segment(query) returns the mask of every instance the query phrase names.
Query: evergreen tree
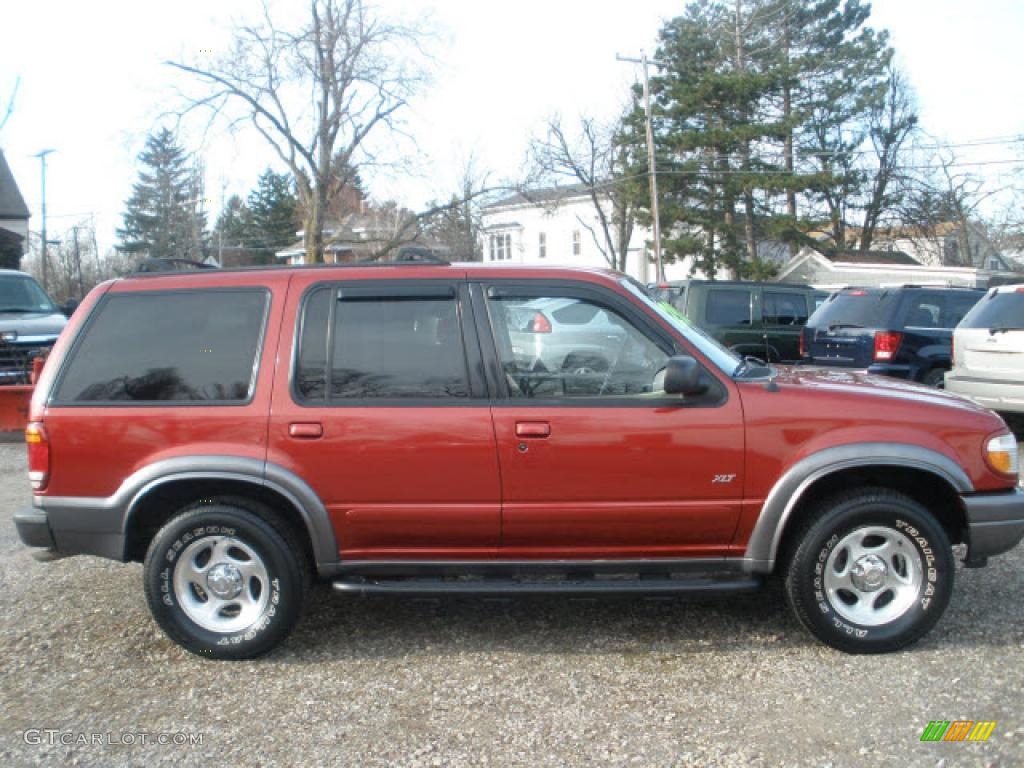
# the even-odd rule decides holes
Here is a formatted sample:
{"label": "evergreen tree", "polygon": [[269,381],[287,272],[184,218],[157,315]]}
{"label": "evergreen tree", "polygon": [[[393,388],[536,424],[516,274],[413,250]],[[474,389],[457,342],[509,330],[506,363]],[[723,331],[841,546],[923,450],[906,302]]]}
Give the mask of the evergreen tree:
{"label": "evergreen tree", "polygon": [[256,188],[249,194],[245,207],[248,217],[249,246],[254,249],[261,249],[272,261],[274,252],[290,244],[295,240],[297,231],[301,226],[297,198],[294,192],[291,177],[287,174],[277,174],[268,168],[258,179]]}
{"label": "evergreen tree", "polygon": [[[891,57],[886,35],[866,26],[871,7],[860,0],[691,0],[682,16],[668,21],[661,31],[656,59],[663,69],[651,79],[664,258],[694,257],[695,267],[712,276],[723,268],[736,276],[765,275],[772,270],[758,258],[758,241],[771,238],[789,242],[794,250],[811,228],[829,220],[838,245],[845,245],[845,211],[860,203],[874,176],[862,158],[865,140],[872,135],[871,116],[885,100],[887,85],[885,71]],[[643,115],[639,105],[623,128],[623,142],[643,144]],[[647,187],[635,185],[641,207],[640,221],[650,223]],[[629,174],[643,177],[645,168],[637,164]]]}
{"label": "evergreen tree", "polygon": [[212,240],[212,245],[222,266],[233,266],[265,263],[261,252],[251,251],[248,245],[252,238],[250,213],[243,198],[236,194],[228,198],[215,224]]}
{"label": "evergreen tree", "polygon": [[[764,145],[782,134],[781,117],[771,110],[770,96],[779,90],[780,71],[774,67],[768,29],[757,21],[762,0],[736,0],[731,4],[712,0],[694,0],[682,16],[668,22],[662,30],[657,58],[667,65],[663,74],[650,81],[656,116],[656,152],[659,168],[659,187],[665,255],[669,260],[693,255],[697,268],[712,276],[723,267],[739,276],[743,265],[757,260],[757,220],[764,208],[764,191],[778,190],[779,157],[761,151]],[[633,121],[643,119],[638,111]]]}
{"label": "evergreen tree", "polygon": [[175,134],[166,127],[147,138],[146,147],[138,158],[143,167],[126,206],[123,227],[117,230],[121,250],[154,258],[182,258],[202,260],[205,215],[202,210],[203,183],[201,174],[188,153],[178,144]]}

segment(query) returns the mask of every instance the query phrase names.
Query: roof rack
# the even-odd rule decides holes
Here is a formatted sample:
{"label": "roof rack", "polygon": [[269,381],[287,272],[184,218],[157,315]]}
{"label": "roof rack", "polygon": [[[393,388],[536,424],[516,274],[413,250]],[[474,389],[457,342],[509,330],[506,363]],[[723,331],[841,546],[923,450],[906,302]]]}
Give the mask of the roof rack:
{"label": "roof rack", "polygon": [[449,261],[438,256],[430,249],[424,246],[413,246],[402,246],[393,259],[387,260],[366,259],[356,263],[363,266],[374,265],[435,265],[444,266],[451,265]]}
{"label": "roof rack", "polygon": [[218,269],[216,266],[188,259],[178,258],[147,258],[142,261],[135,270],[133,274],[141,274],[167,272]]}

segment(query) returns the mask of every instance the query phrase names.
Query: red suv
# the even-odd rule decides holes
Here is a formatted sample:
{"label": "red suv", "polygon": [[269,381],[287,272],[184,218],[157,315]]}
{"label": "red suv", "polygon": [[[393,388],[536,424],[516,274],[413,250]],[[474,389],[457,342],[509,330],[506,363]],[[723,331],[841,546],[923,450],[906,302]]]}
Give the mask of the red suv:
{"label": "red suv", "polygon": [[951,543],[965,543],[967,565],[980,565],[1024,538],[1024,502],[1017,486],[1017,444],[998,415],[955,396],[863,373],[772,367],[737,358],[619,273],[599,271],[410,262],[390,265],[207,271],[140,276],[106,283],[91,292],[55,346],[34,394],[27,433],[33,507],[15,517],[21,539],[46,559],[81,553],[144,563],[144,589],[155,618],[170,637],[192,652],[220,658],[251,658],[279,644],[300,615],[311,578],[326,579],[343,593],[437,595],[734,593],[757,588],[774,573],[782,578],[795,615],[821,641],[849,652],[886,652],[913,642],[936,624],[951,595],[955,569]]}

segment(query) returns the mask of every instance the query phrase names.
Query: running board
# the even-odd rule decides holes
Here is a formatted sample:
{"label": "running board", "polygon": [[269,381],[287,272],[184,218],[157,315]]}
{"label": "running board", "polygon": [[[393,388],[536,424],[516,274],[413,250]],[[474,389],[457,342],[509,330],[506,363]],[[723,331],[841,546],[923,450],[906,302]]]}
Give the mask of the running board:
{"label": "running board", "polygon": [[496,597],[522,595],[625,596],[681,596],[685,595],[716,596],[756,590],[763,584],[758,578],[726,579],[670,578],[555,580],[471,579],[453,579],[449,580],[417,578],[403,579],[381,579],[349,578],[333,581],[333,589],[342,593],[368,595],[404,595],[422,597],[464,596],[477,597]]}

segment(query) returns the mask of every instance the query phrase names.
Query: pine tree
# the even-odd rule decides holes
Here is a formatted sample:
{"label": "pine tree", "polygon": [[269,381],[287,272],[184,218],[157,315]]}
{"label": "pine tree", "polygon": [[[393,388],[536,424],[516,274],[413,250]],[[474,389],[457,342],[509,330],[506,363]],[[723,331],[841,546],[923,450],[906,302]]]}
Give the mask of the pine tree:
{"label": "pine tree", "polygon": [[178,144],[175,134],[165,127],[147,139],[145,148],[138,158],[143,167],[126,206],[123,227],[116,231],[121,241],[120,250],[153,258],[181,258],[202,260],[205,215],[202,211],[203,195],[202,177],[191,156]]}
{"label": "pine tree", "polygon": [[297,231],[301,226],[298,209],[298,201],[294,192],[291,177],[287,174],[278,174],[268,168],[258,179],[256,188],[249,194],[245,206],[248,216],[249,246],[254,249],[262,249],[272,260],[274,251],[284,248],[295,240]]}
{"label": "pine tree", "polygon": [[[886,35],[866,26],[871,7],[860,0],[691,0],[682,14],[662,27],[656,58],[662,70],[651,81],[664,255],[669,260],[693,256],[695,267],[712,276],[724,269],[739,277],[770,272],[759,258],[758,243],[766,238],[789,242],[792,249],[809,239],[805,232],[827,220],[840,247],[845,243],[845,212],[860,203],[874,175],[863,161],[863,147],[871,131],[870,118],[884,102],[887,89],[885,71],[891,57]],[[624,142],[643,145],[642,112],[638,106],[623,128]],[[650,223],[648,192],[638,185],[639,198],[641,223]],[[643,177],[646,169],[636,165],[630,173]]]}

